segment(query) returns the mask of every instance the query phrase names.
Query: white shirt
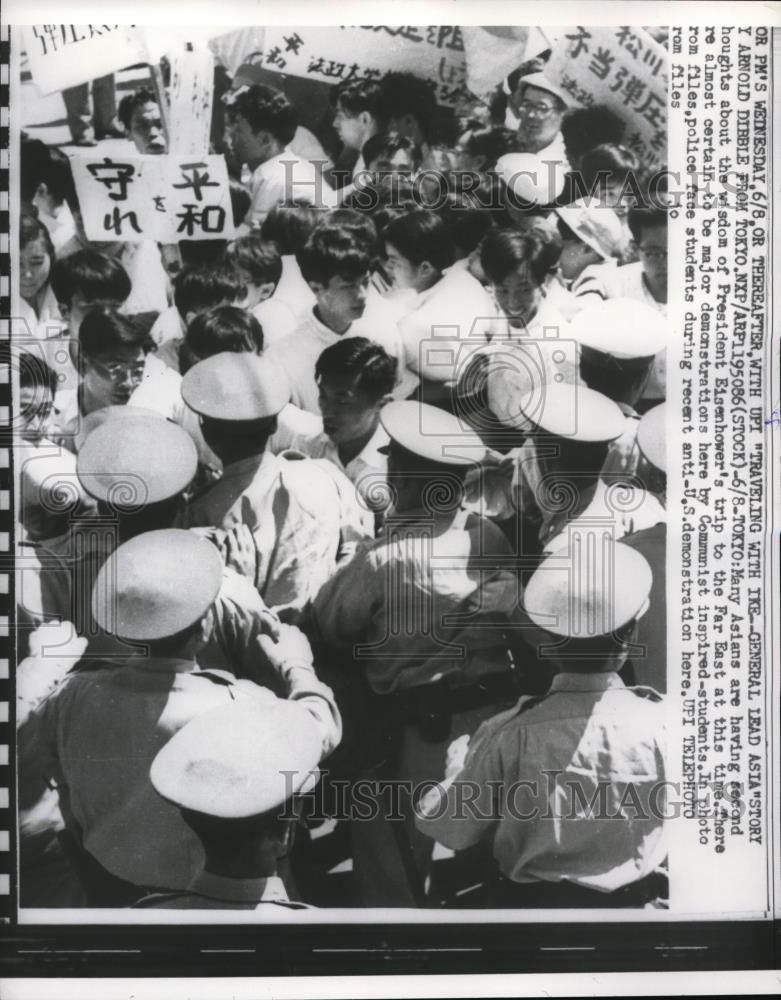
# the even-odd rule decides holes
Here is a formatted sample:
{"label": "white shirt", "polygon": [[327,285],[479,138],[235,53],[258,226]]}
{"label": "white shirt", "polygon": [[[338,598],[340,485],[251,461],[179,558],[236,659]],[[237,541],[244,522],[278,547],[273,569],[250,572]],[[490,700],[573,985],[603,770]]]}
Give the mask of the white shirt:
{"label": "white shirt", "polygon": [[125,243],[118,260],[126,270],[131,281],[131,294],[123,305],[122,312],[129,314],[151,311],[160,313],[169,307],[170,295],[170,281],[163,265],[159,245],[150,239],[137,243]]}
{"label": "white shirt", "polygon": [[[362,520],[353,486],[348,483],[349,492],[340,490],[337,480],[338,470],[326,471],[312,460],[289,461],[280,456],[264,453],[231,464],[224,469],[222,478],[193,501],[178,521],[181,527],[213,526],[227,529],[236,524],[247,524],[253,532],[258,552],[257,588],[268,606],[279,613],[286,612],[289,619],[301,611],[336,569],[344,541],[355,544],[354,529]],[[355,515],[347,524],[344,508],[351,498]]]}
{"label": "white shirt", "polygon": [[301,317],[310,311],[316,303],[316,296],[302,276],[295,254],[283,254],[281,258],[282,262],[282,273],[279,281],[269,300],[282,305],[289,309],[294,316]]}
{"label": "white shirt", "polygon": [[336,194],[323,179],[322,175],[310,161],[298,156],[287,146],[280,153],[261,164],[253,171],[250,181],[252,203],[244,222],[251,227],[260,225],[270,210],[277,205],[295,198],[301,198],[321,208],[332,208],[336,206]]}
{"label": "white shirt", "polygon": [[397,331],[393,323],[385,323],[367,322],[365,315],[351,324],[344,334],[337,334],[316,317],[314,310],[310,310],[293,333],[274,343],[264,355],[275,361],[286,371],[291,387],[291,401],[300,408],[315,414],[320,414],[318,386],[315,380],[315,365],[322,351],[346,337],[362,336],[381,345],[392,356],[398,356],[399,344]]}
{"label": "white shirt", "polygon": [[[504,876],[520,883],[568,881],[603,892],[613,891],[649,875],[664,859],[667,854],[663,822],[666,739],[665,734],[665,706],[660,695],[650,689],[627,689],[616,672],[586,674],[564,673],[555,675],[549,693],[541,698],[522,698],[516,707],[485,722],[472,738],[463,769],[425,796],[417,826],[425,834],[458,851],[491,837],[495,860]],[[599,797],[592,813],[588,804],[603,789],[605,817],[599,817]],[[460,811],[456,802],[469,781],[480,793],[462,797]]]}
{"label": "white shirt", "polygon": [[417,374],[433,381],[444,382],[454,380],[466,362],[469,352],[488,342],[493,321],[499,314],[490,296],[480,282],[462,266],[455,265],[444,271],[441,279],[429,289],[419,294],[413,308],[400,320],[399,327],[404,346],[407,367]]}
{"label": "white shirt", "polygon": [[387,474],[387,455],[379,450],[389,444],[391,438],[379,423],[376,431],[358,454],[345,464],[340,459],[338,447],[322,429],[317,434],[292,434],[288,447],[298,451],[311,458],[327,460],[347,476],[363,496],[370,499],[378,491],[383,489],[382,485]]}
{"label": "white shirt", "polygon": [[162,311],[155,321],[150,331],[150,335],[158,347],[172,340],[182,341],[185,331],[185,325],[175,305],[171,305]]}
{"label": "white shirt", "polygon": [[251,311],[262,327],[264,349],[288,335],[294,332],[299,322],[299,315],[283,301],[276,299],[272,296],[257,304]]}

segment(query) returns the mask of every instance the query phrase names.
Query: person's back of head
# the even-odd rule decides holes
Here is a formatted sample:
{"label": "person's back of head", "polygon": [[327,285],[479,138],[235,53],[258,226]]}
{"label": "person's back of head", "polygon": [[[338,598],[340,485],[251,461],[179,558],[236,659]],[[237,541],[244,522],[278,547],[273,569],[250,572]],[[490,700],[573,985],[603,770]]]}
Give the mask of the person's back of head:
{"label": "person's back of head", "polygon": [[332,100],[337,109],[351,118],[356,118],[362,114],[367,115],[372,119],[378,129],[383,129],[387,124],[387,113],[382,89],[377,82],[370,80],[358,80],[340,85],[334,93]]}
{"label": "person's back of head", "polygon": [[247,287],[243,276],[228,261],[215,265],[204,264],[184,268],[174,279],[174,304],[184,322],[188,324],[196,314],[221,304],[236,304],[244,301],[247,296]]}
{"label": "person's back of head", "polygon": [[561,131],[570,165],[573,169],[577,168],[583,155],[601,145],[620,146],[624,138],[625,124],[619,115],[605,105],[596,105],[588,108],[574,108],[567,112],[562,120]]}
{"label": "person's back of head", "polygon": [[322,218],[322,212],[309,203],[298,198],[272,207],[261,225],[260,233],[263,240],[272,241],[278,246],[281,255],[294,255],[301,251],[314,230]]}
{"label": "person's back of head", "polygon": [[282,91],[268,86],[258,84],[243,88],[232,96],[227,105],[228,117],[241,117],[246,121],[253,133],[268,132],[280,145],[285,146],[293,140],[298,124],[298,118],[294,107]]}
{"label": "person's back of head", "polygon": [[619,188],[625,185],[638,184],[640,166],[636,155],[626,147],[615,144],[603,143],[590,149],[581,156],[580,168],[577,176],[584,189],[582,196],[604,193],[606,186]]}
{"label": "person's back of head", "polygon": [[461,136],[459,144],[461,167],[466,170],[490,171],[495,168],[497,160],[505,154],[519,151],[519,145],[516,132],[501,126],[475,128]]}
{"label": "person's back of head", "polygon": [[438,110],[434,85],[429,81],[416,76],[409,72],[389,71],[382,77],[380,84],[387,116],[387,124],[392,130],[421,142],[429,143],[432,139]]}
{"label": "person's back of head", "polygon": [[50,148],[40,140],[25,136],[20,141],[20,197],[22,202],[28,209],[32,209],[34,198],[40,184],[44,182],[50,158]]}
{"label": "person's back of head", "polygon": [[196,315],[188,327],[180,351],[180,370],[183,375],[195,364],[201,360],[223,352],[250,353],[261,354],[264,344],[264,337],[261,325],[251,312],[236,306],[220,305]]}
{"label": "person's back of head", "polygon": [[273,294],[282,274],[282,260],[277,244],[270,240],[264,239],[256,231],[245,236],[241,236],[228,245],[225,254],[225,262],[233,267],[238,274],[244,278],[250,292],[249,308]]}

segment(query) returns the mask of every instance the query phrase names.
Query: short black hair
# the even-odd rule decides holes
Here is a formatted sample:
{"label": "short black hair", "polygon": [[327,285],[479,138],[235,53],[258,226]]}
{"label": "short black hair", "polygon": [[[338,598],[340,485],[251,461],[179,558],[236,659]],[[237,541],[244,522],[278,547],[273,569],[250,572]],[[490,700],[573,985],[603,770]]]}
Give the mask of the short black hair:
{"label": "short black hair", "polygon": [[131,292],[131,281],[125,269],[116,259],[91,248],[87,248],[76,252],[58,261],[53,270],[51,281],[53,291],[58,302],[69,306],[75,294],[80,293],[87,302],[110,302],[119,305],[127,300]]}
{"label": "short black hair", "polygon": [[21,389],[30,387],[49,391],[53,397],[56,393],[58,384],[58,376],[42,357],[27,351],[21,351],[18,357],[19,375],[19,382]]}
{"label": "short black hair", "polygon": [[449,202],[445,215],[455,252],[462,257],[469,255],[479,246],[487,234],[494,226],[494,220],[492,214],[483,208],[475,207],[462,207],[456,200],[456,204]]}
{"label": "short black hair", "polygon": [[250,209],[252,202],[252,196],[248,187],[235,178],[229,178],[229,189],[234,226],[240,226]]}
{"label": "short black hair", "polygon": [[482,169],[486,171],[494,169],[499,158],[507,153],[519,152],[519,139],[515,131],[503,127],[494,126],[473,129],[462,136],[463,145],[471,156],[482,156],[486,159]]}
{"label": "short black hair", "polygon": [[492,283],[496,284],[505,280],[508,275],[522,265],[527,265],[532,276],[541,287],[550,271],[551,247],[550,240],[535,228],[527,227],[523,230],[505,228],[489,231],[482,243],[480,257],[481,266],[486,275]]}
{"label": "short black hair", "polygon": [[228,117],[241,116],[247,121],[253,132],[267,131],[278,141],[286,145],[292,141],[298,126],[298,118],[295,108],[283,92],[269,86],[257,84],[238,91],[226,105],[226,113]]}
{"label": "short black hair", "polygon": [[359,80],[344,84],[336,89],[332,97],[333,104],[341,108],[348,114],[354,117],[364,111],[368,112],[383,129],[387,123],[388,117],[383,90],[378,82],[370,80]]}
{"label": "short black hair", "polygon": [[367,168],[377,159],[387,160],[389,164],[395,154],[400,151],[409,152],[413,165],[413,169],[418,169],[422,161],[422,153],[420,148],[411,138],[393,133],[384,133],[380,132],[370,137],[364,144],[362,148],[362,157]]}
{"label": "short black hair", "polygon": [[364,243],[370,256],[377,257],[379,250],[379,245],[377,227],[370,217],[356,209],[348,206],[342,206],[328,212],[320,225],[326,227],[342,227],[352,233]]}
{"label": "short black hair", "polygon": [[19,172],[20,184],[20,195],[23,202],[31,203],[40,184],[44,182],[50,156],[50,149],[41,140],[28,137],[22,137],[20,145],[20,168]]}
{"label": "short black hair", "polygon": [[396,381],[398,361],[387,353],[383,347],[363,337],[344,338],[328,347],[320,354],[315,367],[316,382],[333,375],[357,376],[356,388],[375,402],[393,391]]}
{"label": "short black hair", "polygon": [[23,211],[20,218],[19,241],[20,249],[24,249],[28,245],[39,239],[43,241],[47,255],[50,261],[50,265],[53,269],[56,262],[56,256],[53,244],[47,227],[35,216],[27,211]]}
{"label": "short black hair", "polygon": [[320,226],[314,231],[301,252],[296,255],[302,275],[307,282],[317,282],[326,286],[332,278],[337,277],[347,280],[354,280],[368,273],[371,267],[370,256],[363,240],[344,226]]}
{"label": "short black hair", "polygon": [[81,356],[89,358],[99,357],[117,349],[136,347],[147,353],[155,349],[155,343],[150,332],[152,323],[157,314],[144,313],[128,316],[112,310],[96,308],[89,311],[81,322],[78,334],[78,339]]}
{"label": "short black hair", "polygon": [[585,152],[582,157],[579,171],[589,192],[602,175],[614,180],[625,180],[628,176],[637,174],[639,170],[639,162],[635,154],[625,146],[608,143],[602,143]]}
{"label": "short black hair", "polygon": [[452,263],[453,244],[447,225],[438,213],[422,208],[418,208],[389,223],[381,234],[382,241],[393,246],[404,258],[415,265],[419,265],[426,261],[441,272]]}
{"label": "short black hair", "polygon": [[119,103],[117,111],[117,117],[124,127],[129,131],[133,115],[136,109],[150,103],[159,105],[159,101],[157,95],[150,89],[145,86],[134,92],[123,97]]}
{"label": "short black hair", "polygon": [[437,101],[433,82],[420,78],[409,72],[389,71],[383,77],[380,82],[388,122],[409,114],[416,120],[425,139],[430,140],[437,112]]}
{"label": "short black hair", "polygon": [[220,264],[203,264],[184,268],[174,279],[174,302],[180,315],[184,319],[189,312],[199,312],[226,302],[236,302],[246,297],[247,288],[243,278],[229,263],[224,262]]}
{"label": "short black hair", "polygon": [[219,305],[197,315],[188,326],[185,336],[185,342],[188,352],[201,360],[222,352],[247,353],[262,353],[264,342],[263,328],[257,319],[250,311],[231,305]]}
{"label": "short black hair", "polygon": [[668,222],[668,214],[665,207],[659,206],[653,207],[641,206],[631,208],[627,215],[627,225],[636,244],[640,243],[644,230],[649,228],[667,226]]}
{"label": "short black hair", "polygon": [[282,274],[282,262],[278,247],[273,241],[265,240],[256,232],[238,238],[229,244],[225,253],[225,262],[246,275],[253,284],[258,285],[269,283],[278,284]]}
{"label": "short black hair", "polygon": [[293,199],[274,206],[268,213],[261,226],[260,232],[263,239],[275,242],[283,255],[295,254],[301,251],[322,217],[322,211],[301,199]]}
{"label": "short black hair", "polygon": [[591,107],[573,108],[564,115],[561,125],[561,132],[570,163],[578,159],[584,154],[602,144],[618,145],[624,140],[625,124],[622,118],[608,106],[599,104]]}

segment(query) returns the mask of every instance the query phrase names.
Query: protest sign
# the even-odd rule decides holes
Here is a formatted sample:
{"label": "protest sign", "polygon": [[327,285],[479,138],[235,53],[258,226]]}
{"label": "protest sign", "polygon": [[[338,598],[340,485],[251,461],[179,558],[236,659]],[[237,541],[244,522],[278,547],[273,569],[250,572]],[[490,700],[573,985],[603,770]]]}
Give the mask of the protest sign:
{"label": "protest sign", "polygon": [[465,26],[462,30],[466,56],[467,82],[470,90],[477,95],[486,95],[523,62],[550,47],[550,42],[541,29],[533,27]]}
{"label": "protest sign", "polygon": [[214,56],[208,47],[191,45],[173,54],[171,65],[169,144],[171,152],[199,155],[208,152],[212,110],[214,73]]}
{"label": "protest sign", "polygon": [[86,233],[90,240],[138,242],[150,240],[166,243],[188,240],[230,238],[235,235],[231,207],[228,176],[224,158],[216,155],[194,156],[188,154],[111,156],[93,154],[72,158],[72,167]]}
{"label": "protest sign", "polygon": [[130,26],[91,25],[32,25],[23,29],[26,52],[34,83],[43,95],[81,84],[134,64],[149,62],[143,29]]}
{"label": "protest sign", "polygon": [[466,64],[462,29],[457,26],[348,26],[295,28],[267,27],[261,65],[267,70],[338,84],[364,79],[378,79],[390,70],[411,72],[434,83],[438,104],[452,106],[469,93],[466,87]]}
{"label": "protest sign", "polygon": [[576,27],[563,30],[545,70],[546,75],[571,95],[577,104],[588,107],[598,104],[607,105],[627,122],[624,144],[630,148],[645,166],[662,165],[666,160],[668,56],[666,50],[641,28],[624,26],[591,28]]}

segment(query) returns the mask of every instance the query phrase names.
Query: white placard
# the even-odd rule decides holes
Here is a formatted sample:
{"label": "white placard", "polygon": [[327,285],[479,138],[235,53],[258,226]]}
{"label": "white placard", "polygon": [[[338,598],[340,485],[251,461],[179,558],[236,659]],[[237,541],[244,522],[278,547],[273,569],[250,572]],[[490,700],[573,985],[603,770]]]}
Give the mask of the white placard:
{"label": "white placard", "polygon": [[164,156],[127,156],[91,154],[72,158],[72,166],[86,233],[90,240],[138,242],[150,240],[166,243],[188,240],[230,238],[235,236],[227,170],[223,156],[216,155],[169,154]]}
{"label": "white placard", "polygon": [[149,61],[143,30],[134,26],[88,25],[32,25],[23,29],[26,52],[34,82],[43,95],[78,85],[132,65]]}
{"label": "white placard", "polygon": [[576,27],[563,30],[545,70],[546,76],[558,83],[580,106],[607,105],[627,122],[624,144],[634,151],[644,166],[653,166],[665,163],[667,144],[667,103],[668,57],[666,50],[640,27],[621,26],[592,28]]}

